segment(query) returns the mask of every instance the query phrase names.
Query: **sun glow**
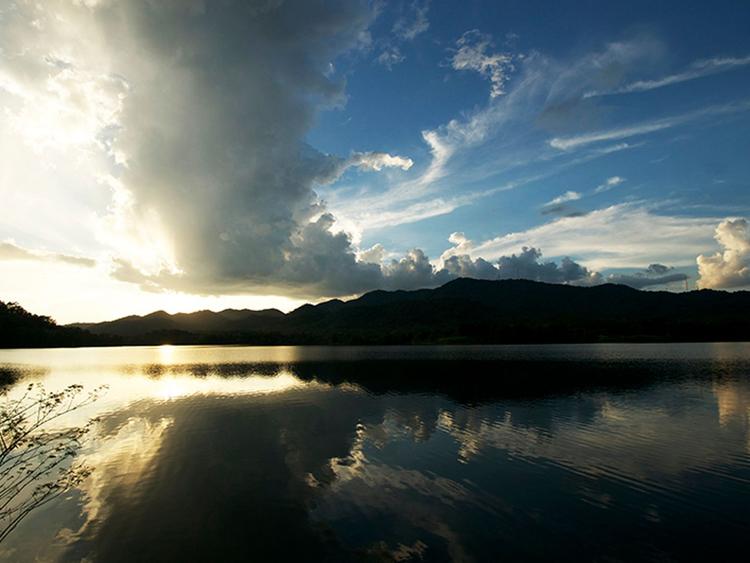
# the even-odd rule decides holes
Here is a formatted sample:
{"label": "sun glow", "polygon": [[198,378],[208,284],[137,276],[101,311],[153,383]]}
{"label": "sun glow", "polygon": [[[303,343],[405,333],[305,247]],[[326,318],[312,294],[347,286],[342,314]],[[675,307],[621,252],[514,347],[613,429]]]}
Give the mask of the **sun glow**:
{"label": "sun glow", "polygon": [[171,400],[186,395],[188,392],[185,386],[182,385],[180,379],[171,378],[160,380],[160,386],[157,395],[161,400]]}
{"label": "sun glow", "polygon": [[173,361],[175,352],[174,345],[166,344],[159,346],[159,359],[162,364],[171,364]]}

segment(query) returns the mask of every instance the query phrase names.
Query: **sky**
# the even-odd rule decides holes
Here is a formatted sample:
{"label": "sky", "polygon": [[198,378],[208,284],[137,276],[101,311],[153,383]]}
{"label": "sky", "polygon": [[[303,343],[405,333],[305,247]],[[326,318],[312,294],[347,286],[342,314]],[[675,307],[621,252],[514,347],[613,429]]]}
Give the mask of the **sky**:
{"label": "sky", "polygon": [[162,309],[170,312],[232,308],[294,308],[305,302],[354,296],[370,290],[434,287],[461,276],[489,279],[521,278],[578,285],[621,283],[645,290],[749,289],[750,275],[750,6],[745,2],[619,2],[283,0],[234,1],[168,0],[0,0],[0,298],[65,322],[98,321]]}

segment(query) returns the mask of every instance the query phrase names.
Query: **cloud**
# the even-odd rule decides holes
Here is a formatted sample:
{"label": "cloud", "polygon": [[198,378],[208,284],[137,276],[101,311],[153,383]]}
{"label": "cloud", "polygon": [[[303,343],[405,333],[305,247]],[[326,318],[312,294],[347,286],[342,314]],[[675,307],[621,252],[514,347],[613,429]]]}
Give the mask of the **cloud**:
{"label": "cloud", "polygon": [[39,261],[53,261],[65,263],[77,266],[90,268],[96,266],[96,261],[89,258],[64,254],[35,251],[28,250],[17,245],[12,242],[6,241],[0,243],[0,261],[26,260]]}
{"label": "cloud", "polygon": [[523,279],[551,283],[591,286],[606,283],[616,283],[640,289],[664,285],[675,282],[683,282],[690,278],[687,274],[674,272],[674,268],[656,263],[650,265],[643,270],[628,274],[612,274],[605,276],[580,264],[569,257],[563,257],[559,263],[542,260],[542,253],[540,249],[532,247],[523,247],[520,252],[501,256],[493,263],[481,258],[473,259],[469,253],[474,247],[473,243],[464,237],[462,233],[455,233],[451,237],[455,247],[443,254],[443,270],[451,277],[467,277],[492,280],[505,279]]}
{"label": "cloud", "polygon": [[542,208],[541,214],[545,215],[567,217],[582,217],[588,214],[587,212],[579,210],[565,204],[558,204],[560,205],[547,206]]}
{"label": "cloud", "polygon": [[750,64],[750,56],[736,58],[732,57],[719,57],[695,61],[684,71],[653,80],[638,80],[621,87],[612,90],[596,91],[591,91],[584,94],[585,98],[608,95],[648,91],[667,86],[716,74],[736,69]]}
{"label": "cloud", "polygon": [[520,252],[501,255],[495,260],[491,261],[481,257],[473,258],[476,253],[476,245],[461,232],[451,234],[449,240],[454,246],[443,253],[441,257],[443,268],[451,277],[473,277],[479,279],[526,279],[549,283],[568,283],[580,285],[594,285],[603,281],[602,275],[590,270],[565,255],[559,263],[542,260],[542,250],[534,247],[522,247]]}
{"label": "cloud", "polygon": [[519,254],[512,254],[508,256],[501,256],[498,260],[499,279],[528,279],[536,281],[551,283],[573,283],[583,285],[593,285],[601,282],[601,276],[597,273],[589,270],[568,257],[564,257],[559,265],[554,262],[543,262],[541,250],[531,247],[524,247]]}
{"label": "cloud", "polygon": [[[548,129],[567,131],[592,123],[599,125],[594,102],[580,100],[585,91],[621,80],[623,69],[643,68],[663,51],[659,43],[640,36],[628,41],[607,44],[604,48],[572,60],[557,59],[535,51],[506,55],[512,59],[514,79],[512,84],[505,84],[505,95],[491,97],[484,106],[470,110],[436,128],[425,130],[421,134],[431,158],[425,166],[417,165],[418,175],[351,199],[341,194],[326,194],[332,208],[362,230],[404,224],[447,213],[504,190],[516,188],[556,174],[562,170],[612,153],[637,147],[644,143],[622,142],[588,149],[578,157],[550,147]],[[464,45],[467,66],[477,66],[489,72],[494,65],[482,63],[483,57],[491,57],[489,36],[469,32]],[[468,192],[462,186],[477,185],[481,182],[495,184],[483,189]],[[474,158],[474,153],[480,153],[482,158]],[[535,123],[537,127],[530,128],[528,123]]]}
{"label": "cloud", "polygon": [[421,249],[412,249],[402,258],[398,260],[394,259],[382,267],[387,281],[386,287],[392,289],[416,289],[441,285],[452,278],[443,270],[437,271]]}
{"label": "cloud", "polygon": [[388,253],[381,243],[377,243],[370,248],[360,251],[357,255],[358,260],[365,263],[378,264],[382,263],[385,259]]}
{"label": "cloud", "polygon": [[498,279],[499,271],[497,267],[482,258],[473,259],[468,255],[465,254],[461,255],[454,255],[449,257],[444,261],[443,268],[452,277],[467,277],[477,279],[487,279],[491,280]]}
{"label": "cloud", "polygon": [[368,153],[354,153],[348,161],[349,165],[358,167],[363,170],[379,171],[388,167],[396,167],[405,171],[410,169],[414,162],[409,158],[397,156],[393,156],[387,153],[370,152]]}
{"label": "cloud", "polygon": [[397,19],[392,30],[395,35],[402,40],[407,41],[412,41],[419,35],[427,31],[430,25],[427,16],[430,5],[430,0],[426,0],[422,2],[416,0],[410,4],[408,16],[403,16]]}
{"label": "cloud", "polygon": [[372,171],[379,172],[386,168],[397,168],[407,172],[413,165],[412,159],[382,152],[354,152],[347,158],[343,158],[329,155],[327,159],[321,159],[320,170],[315,178],[316,183],[327,184],[332,183],[339,179],[344,172],[351,168],[357,168],[362,171]]}
{"label": "cloud", "polygon": [[376,59],[376,62],[384,66],[389,72],[396,65],[406,60],[405,56],[397,46],[390,46],[385,48]]}
{"label": "cloud", "polygon": [[605,130],[584,133],[567,137],[556,137],[549,140],[548,145],[554,148],[565,151],[576,149],[594,143],[621,139],[648,134],[681,125],[694,120],[710,116],[746,111],[750,108],[750,103],[746,100],[736,103],[713,106],[683,114],[628,126]]}
{"label": "cloud", "polygon": [[603,282],[602,276],[598,273],[590,270],[568,257],[563,257],[559,263],[552,261],[542,261],[542,250],[531,247],[523,247],[520,253],[502,256],[495,261],[491,262],[480,257],[474,259],[468,254],[452,254],[444,255],[443,268],[435,271],[435,281],[441,283],[457,277],[468,277],[478,279],[496,280],[511,279],[525,279],[539,282],[580,285],[595,285]]}
{"label": "cloud", "polygon": [[395,22],[392,29],[393,37],[379,41],[383,49],[374,61],[391,71],[394,66],[404,62],[406,58],[400,46],[404,43],[412,41],[419,35],[427,31],[430,25],[427,16],[431,0],[420,1],[414,0],[407,9],[407,13],[400,16]]}
{"label": "cloud", "polygon": [[543,205],[548,206],[553,206],[572,201],[579,200],[584,196],[579,192],[572,191],[568,191],[556,197]]}
{"label": "cloud", "polygon": [[649,265],[645,270],[645,274],[656,275],[663,275],[674,269],[673,268],[659,263],[655,263]]}
{"label": "cloud", "polygon": [[568,191],[556,197],[543,205],[541,212],[544,215],[558,215],[568,217],[575,217],[584,216],[586,213],[576,209],[568,205],[568,202],[579,200],[584,196],[580,192]]}
{"label": "cloud", "polygon": [[632,126],[593,132],[567,137],[557,137],[553,138],[549,141],[549,145],[555,149],[564,150],[572,150],[593,143],[605,141],[617,140],[650,133],[673,127],[685,120],[678,118],[659,119],[657,120]]}
{"label": "cloud", "polygon": [[750,287],[750,227],[747,220],[742,218],[722,220],[715,230],[715,239],[723,249],[712,255],[698,255],[697,260],[699,273],[698,286],[704,288],[729,289],[733,288]]}
{"label": "cloud", "polygon": [[359,261],[350,236],[336,228],[334,219],[314,189],[335,180],[349,168],[376,172],[391,168],[409,170],[412,160],[385,152],[356,152],[344,157],[322,154],[304,142],[318,112],[345,103],[345,82],[330,64],[339,56],[360,49],[376,14],[367,0],[296,0],[260,3],[237,1],[199,4],[173,0],[155,3],[144,0],[127,0],[87,5],[67,3],[50,10],[45,4],[22,6],[2,22],[2,50],[20,54],[9,63],[3,59],[2,87],[21,101],[9,106],[22,131],[40,132],[33,105],[53,88],[62,93],[50,102],[48,130],[74,136],[54,140],[57,147],[65,140],[103,156],[91,174],[103,179],[99,188],[113,195],[107,211],[98,213],[97,238],[113,255],[113,275],[152,290],[172,289],[197,294],[222,294],[260,291],[304,297],[346,295],[386,285],[388,273],[375,264]]}
{"label": "cloud", "polygon": [[[633,227],[623,219],[625,207],[596,211],[586,218],[570,216],[522,233],[514,233],[447,256],[437,269],[418,248],[395,260],[380,246],[360,252],[324,202],[316,194],[352,167],[363,171],[412,170],[412,159],[383,152],[356,151],[347,156],[322,154],[305,142],[319,112],[346,103],[345,82],[330,63],[365,46],[374,11],[367,0],[295,0],[261,3],[124,0],[98,3],[24,4],[0,21],[0,49],[18,55],[4,59],[0,81],[6,118],[2,126],[33,148],[58,151],[65,157],[98,154],[85,168],[97,180],[98,241],[113,253],[113,276],[155,291],[170,289],[199,294],[263,292],[304,297],[347,295],[379,287],[417,287],[462,275],[491,276],[499,258],[517,256],[508,264],[533,263],[527,249],[543,248],[552,256],[594,256],[585,265],[625,260],[625,250],[634,251],[638,264],[672,259],[654,248],[673,249],[669,241],[686,231],[692,256],[701,221],[632,212]],[[555,104],[558,128],[573,111],[561,102],[595,83],[608,83],[612,69],[639,60],[649,49],[622,43],[574,65],[535,53],[518,56],[494,52],[490,38],[472,30],[459,39],[450,62],[455,69],[476,71],[492,83],[488,104],[422,134],[431,158],[415,175],[388,185],[381,193],[358,195],[344,209],[367,226],[397,224],[442,214],[497,191],[524,184],[531,177],[500,179],[487,189],[440,194],[445,185],[460,186],[545,159],[566,158],[546,144],[545,124],[529,133],[528,123]],[[469,150],[486,144],[498,139],[491,161],[478,167],[466,157]],[[506,79],[517,64],[520,69],[511,86]],[[538,257],[534,260],[544,272],[554,271]],[[556,270],[573,268],[560,262]]]}
{"label": "cloud", "polygon": [[606,277],[606,282],[626,285],[638,289],[642,289],[650,287],[661,286],[676,282],[684,282],[689,279],[689,275],[678,272],[673,272],[674,268],[658,263],[653,263],[642,271],[626,274],[612,274]]}
{"label": "cloud", "polygon": [[512,55],[505,53],[491,53],[487,51],[493,47],[490,36],[481,33],[475,29],[464,33],[456,42],[456,49],[450,60],[452,68],[456,70],[469,70],[476,71],[491,82],[490,97],[494,98],[505,93],[505,86],[510,72],[514,69]]}
{"label": "cloud", "polygon": [[438,265],[433,264],[421,249],[411,249],[403,258],[385,260],[386,253],[382,245],[376,245],[360,254],[360,259],[374,263],[381,262],[384,278],[383,287],[390,289],[412,289],[436,287],[459,277],[490,280],[515,279],[526,279],[543,282],[582,285],[594,285],[605,281],[599,273],[590,270],[568,257],[564,257],[559,263],[542,260],[542,251],[536,248],[524,247],[520,253],[503,256],[493,262],[480,257],[473,258],[470,254],[474,244],[462,233],[457,232],[450,235],[449,241],[454,245],[442,255]]}
{"label": "cloud", "polygon": [[471,256],[480,256],[489,260],[518,251],[523,247],[543,248],[549,256],[572,255],[585,258],[582,262],[589,268],[596,270],[611,268],[642,268],[643,264],[668,262],[678,266],[689,266],[694,264],[696,255],[713,243],[712,235],[718,219],[711,217],[674,216],[657,213],[658,209],[641,203],[634,202],[614,205],[589,212],[586,216],[574,217],[562,217],[527,230],[508,234],[477,243],[471,249]]}
{"label": "cloud", "polygon": [[617,186],[625,182],[625,178],[618,176],[612,176],[599,185],[595,188],[594,193],[599,194],[608,191]]}

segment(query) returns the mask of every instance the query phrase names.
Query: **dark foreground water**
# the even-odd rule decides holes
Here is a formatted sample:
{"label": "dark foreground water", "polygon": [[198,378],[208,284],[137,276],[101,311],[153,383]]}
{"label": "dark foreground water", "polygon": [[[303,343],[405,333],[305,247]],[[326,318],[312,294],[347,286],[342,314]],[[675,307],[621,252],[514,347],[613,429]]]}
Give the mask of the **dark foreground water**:
{"label": "dark foreground water", "polygon": [[86,439],[80,459],[96,469],[77,489],[31,514],[0,547],[0,558],[10,561],[269,561],[280,560],[465,561],[540,560],[603,561],[746,560],[750,530],[750,344],[687,344],[494,347],[332,348],[150,347],[140,348],[0,351],[0,375],[13,384],[11,398],[31,381],[43,382],[49,391],[77,382],[89,388],[108,383],[108,393],[93,405],[62,420],[61,425],[78,425],[96,414],[102,419]]}

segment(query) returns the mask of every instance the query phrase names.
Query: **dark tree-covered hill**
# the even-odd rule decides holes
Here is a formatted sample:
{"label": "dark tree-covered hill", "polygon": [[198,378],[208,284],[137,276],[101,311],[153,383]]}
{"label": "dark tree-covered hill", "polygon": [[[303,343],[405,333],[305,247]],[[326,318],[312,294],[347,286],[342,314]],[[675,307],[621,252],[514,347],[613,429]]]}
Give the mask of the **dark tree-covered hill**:
{"label": "dark tree-covered hill", "polygon": [[162,311],[141,317],[133,316],[104,323],[74,325],[100,335],[114,335],[132,344],[183,343],[313,344],[501,343],[542,342],[675,341],[750,340],[750,292],[729,292],[705,290],[681,293],[642,291],[619,285],[609,284],[593,287],[578,287],[521,280],[484,281],[459,278],[438,288],[413,291],[373,291],[351,301],[334,300],[315,305],[305,305],[287,314],[275,310],[255,311],[248,310],[202,311],[194,313],[170,315]]}
{"label": "dark tree-covered hill", "polygon": [[17,303],[7,303],[0,301],[0,347],[6,348],[23,347],[59,347],[97,345],[116,343],[116,341],[110,338],[93,334],[80,328],[59,326],[50,317],[33,314],[27,311]]}

